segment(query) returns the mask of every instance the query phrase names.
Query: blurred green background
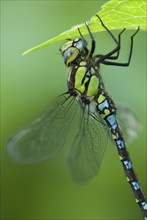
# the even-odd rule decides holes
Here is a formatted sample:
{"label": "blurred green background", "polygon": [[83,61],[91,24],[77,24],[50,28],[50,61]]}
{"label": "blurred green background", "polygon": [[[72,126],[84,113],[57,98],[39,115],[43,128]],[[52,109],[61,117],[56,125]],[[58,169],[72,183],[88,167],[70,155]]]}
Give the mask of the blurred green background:
{"label": "blurred green background", "polygon": [[[24,51],[40,43],[53,37],[75,25],[82,23],[88,19],[100,10],[100,6],[107,1],[1,1],[1,48],[2,52],[1,61],[1,104],[2,104],[1,117],[2,132],[1,143],[1,219],[5,220],[8,219],[69,219],[122,219],[143,219],[137,205],[135,204],[133,196],[122,170],[115,147],[108,146],[101,168],[99,175],[89,183],[85,185],[79,185],[73,182],[67,170],[64,160],[65,151],[72,139],[72,135],[69,137],[64,150],[52,160],[32,165],[24,165],[16,164],[7,157],[6,150],[6,142],[10,135],[31,121],[42,112],[49,102],[62,92],[66,91],[66,69],[58,49],[63,42],[61,42],[23,57],[21,55]],[[147,192],[146,188],[147,184],[146,179],[146,94],[146,33],[141,31],[135,36],[134,50],[131,65],[127,68],[102,66],[103,77],[108,91],[117,103],[125,103],[129,105],[138,116],[144,128],[138,139],[133,143],[129,149],[135,167],[143,189]],[[94,35],[97,43],[97,53],[104,53],[112,49],[114,45],[112,41],[106,33],[98,33]],[[124,49],[120,60],[126,60],[129,48],[129,38],[133,31],[126,31],[123,38],[123,45]],[[113,33],[118,35],[118,30]]]}

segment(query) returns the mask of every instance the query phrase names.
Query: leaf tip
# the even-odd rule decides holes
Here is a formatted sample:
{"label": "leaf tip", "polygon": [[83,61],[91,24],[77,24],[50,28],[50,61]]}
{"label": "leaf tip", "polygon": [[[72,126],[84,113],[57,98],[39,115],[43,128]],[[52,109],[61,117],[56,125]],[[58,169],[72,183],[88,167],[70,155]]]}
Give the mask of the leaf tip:
{"label": "leaf tip", "polygon": [[30,51],[28,50],[24,52],[23,51],[22,56],[24,56],[30,53]]}

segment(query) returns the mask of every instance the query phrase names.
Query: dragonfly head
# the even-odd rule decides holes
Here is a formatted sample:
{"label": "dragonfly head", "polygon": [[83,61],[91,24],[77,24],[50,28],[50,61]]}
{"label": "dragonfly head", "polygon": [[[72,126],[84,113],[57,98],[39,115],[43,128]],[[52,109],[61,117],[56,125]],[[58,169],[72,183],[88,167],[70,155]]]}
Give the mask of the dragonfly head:
{"label": "dragonfly head", "polygon": [[69,40],[61,46],[60,51],[62,54],[64,61],[65,65],[69,67],[70,66],[75,65],[73,64],[77,63],[75,62],[80,60],[80,61],[84,60],[88,53],[87,44],[88,43],[84,40],[80,38],[72,40],[71,39]]}

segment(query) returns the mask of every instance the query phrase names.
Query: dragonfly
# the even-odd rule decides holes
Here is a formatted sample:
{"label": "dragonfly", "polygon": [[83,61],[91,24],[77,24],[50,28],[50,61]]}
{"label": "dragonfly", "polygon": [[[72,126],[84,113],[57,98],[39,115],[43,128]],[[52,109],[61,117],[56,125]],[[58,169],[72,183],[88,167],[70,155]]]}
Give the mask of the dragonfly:
{"label": "dragonfly", "polygon": [[[89,50],[88,44],[78,27],[79,38],[69,39],[61,46],[60,51],[67,69],[67,91],[59,96],[52,102],[50,104],[48,108],[43,114],[30,124],[20,130],[9,138],[7,145],[7,150],[12,159],[20,163],[35,163],[49,159],[59,152],[63,147],[72,122],[75,120],[75,115],[78,114],[78,128],[74,138],[68,150],[67,161],[70,172],[75,180],[79,182],[86,182],[88,181],[98,174],[103,156],[105,151],[108,140],[110,139],[116,147],[125,175],[139,207],[144,217],[147,217],[147,201],[143,192],[136,174],[126,146],[125,136],[129,136],[126,139],[136,136],[138,124],[135,117],[128,108],[124,107],[117,107],[112,99],[106,90],[100,71],[100,64],[127,67],[129,66],[132,56],[134,36],[139,32],[139,26],[130,39],[130,49],[127,62],[121,63],[116,61],[119,57],[121,45],[121,36],[125,29],[125,28],[119,33],[117,39],[103,22],[97,13],[97,16],[102,26],[113,40],[116,46],[113,50],[105,54],[95,54],[96,43],[87,21],[85,23],[90,39],[91,45]],[[120,124],[124,125],[125,131],[123,136],[123,134]],[[121,113],[119,118],[119,108]],[[123,113],[126,109],[128,110],[124,113]]]}

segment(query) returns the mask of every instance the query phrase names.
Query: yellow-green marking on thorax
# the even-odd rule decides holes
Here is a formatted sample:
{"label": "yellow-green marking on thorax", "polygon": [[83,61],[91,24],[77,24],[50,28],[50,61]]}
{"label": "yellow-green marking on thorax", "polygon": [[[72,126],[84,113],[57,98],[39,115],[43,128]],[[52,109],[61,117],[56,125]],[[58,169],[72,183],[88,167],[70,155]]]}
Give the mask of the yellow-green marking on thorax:
{"label": "yellow-green marking on thorax", "polygon": [[90,80],[89,87],[88,85],[87,95],[90,97],[95,96],[97,94],[98,90],[99,81],[97,77],[96,76],[92,76]]}
{"label": "yellow-green marking on thorax", "polygon": [[85,68],[87,67],[82,66],[78,68],[75,75],[75,86],[74,84],[75,89],[76,89],[82,93],[85,91],[85,84],[88,80],[88,78],[85,78],[84,82],[82,84],[82,81],[85,75],[87,69]]}
{"label": "yellow-green marking on thorax", "polygon": [[82,61],[80,64],[80,66],[77,70],[75,76],[75,86],[74,84],[75,89],[76,89],[82,93],[85,91],[85,83],[89,81],[89,77],[90,77],[90,81],[88,86],[87,93],[86,95],[90,97],[92,97],[96,95],[98,91],[99,80],[98,79],[95,75],[91,76],[90,75],[87,71],[87,67],[85,67],[86,62]]}

